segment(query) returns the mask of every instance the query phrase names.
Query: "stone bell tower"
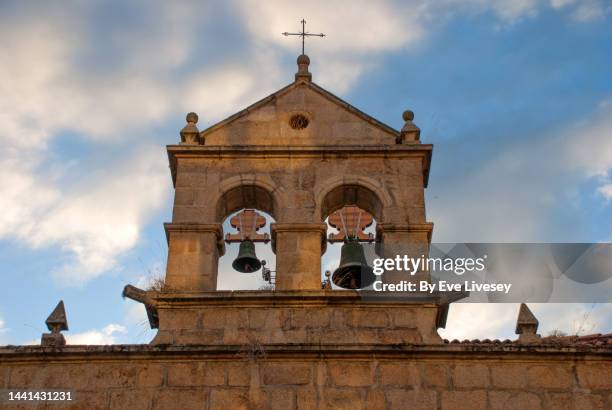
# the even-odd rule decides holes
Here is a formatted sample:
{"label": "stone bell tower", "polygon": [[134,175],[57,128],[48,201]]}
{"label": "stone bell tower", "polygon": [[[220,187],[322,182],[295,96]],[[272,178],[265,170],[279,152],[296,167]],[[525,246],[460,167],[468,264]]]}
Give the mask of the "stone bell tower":
{"label": "stone bell tower", "polygon": [[[164,288],[156,291],[143,291],[128,285],[123,294],[146,305],[151,326],[160,329],[152,344],[259,344],[376,345],[411,343],[442,343],[436,329],[444,325],[447,305],[434,294],[408,300],[395,298],[368,298],[372,291],[321,289],[321,258],[327,243],[327,216],[348,205],[354,205],[371,214],[377,223],[376,244],[380,257],[401,254],[427,254],[434,224],[426,221],[424,193],[429,173],[432,145],[420,143],[420,129],[414,125],[412,111],[404,112],[405,127],[398,131],[369,116],[314,83],[309,68],[309,56],[301,55],[297,58],[298,70],[292,83],[220,122],[200,132],[197,127],[198,115],[188,113],[180,144],[167,147],[175,193],[172,222],[164,225],[169,247],[168,261]],[[218,261],[225,251],[222,222],[231,214],[242,209],[258,209],[271,215],[276,222],[271,225],[271,246],[276,255],[276,287],[274,291],[217,291]],[[400,279],[389,274],[383,280],[392,281]]]}

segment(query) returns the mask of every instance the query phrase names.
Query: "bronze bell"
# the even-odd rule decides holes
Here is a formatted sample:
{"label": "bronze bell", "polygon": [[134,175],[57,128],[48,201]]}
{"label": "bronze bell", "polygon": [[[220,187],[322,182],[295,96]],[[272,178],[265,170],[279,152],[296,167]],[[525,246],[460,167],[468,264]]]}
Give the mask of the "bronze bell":
{"label": "bronze bell", "polygon": [[233,261],[232,266],[234,269],[242,273],[251,273],[259,270],[262,266],[261,262],[257,257],[255,251],[255,244],[251,240],[247,239],[240,243],[239,252],[237,258]]}
{"label": "bronze bell", "polygon": [[343,245],[341,249],[341,253],[340,266],[332,273],[332,282],[338,286],[347,289],[358,289],[366,287],[372,284],[375,280],[375,276],[372,269],[367,263],[363,247],[355,237],[349,237]]}

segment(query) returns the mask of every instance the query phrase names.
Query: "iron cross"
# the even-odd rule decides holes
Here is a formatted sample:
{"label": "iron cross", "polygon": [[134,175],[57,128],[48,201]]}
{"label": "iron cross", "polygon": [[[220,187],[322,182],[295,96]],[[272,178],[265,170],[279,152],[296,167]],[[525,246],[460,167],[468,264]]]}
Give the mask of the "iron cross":
{"label": "iron cross", "polygon": [[314,36],[323,37],[326,35],[322,33],[317,34],[313,34],[306,32],[305,31],[305,25],[306,21],[303,19],[301,20],[302,26],[302,32],[297,33],[283,32],[285,33],[281,33],[286,36],[298,36],[302,37],[302,54],[304,54],[304,49],[305,37],[310,36]]}

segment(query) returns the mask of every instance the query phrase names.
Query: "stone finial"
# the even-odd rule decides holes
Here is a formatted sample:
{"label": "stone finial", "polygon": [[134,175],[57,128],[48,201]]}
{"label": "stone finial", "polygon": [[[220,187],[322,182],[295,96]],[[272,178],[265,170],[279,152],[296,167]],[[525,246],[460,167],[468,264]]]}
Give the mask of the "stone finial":
{"label": "stone finial", "polygon": [[181,144],[197,145],[200,144],[200,136],[199,131],[196,125],[198,121],[198,116],[195,112],[191,112],[187,114],[186,119],[187,124],[180,132],[181,140]]}
{"label": "stone finial", "polygon": [[41,340],[41,345],[46,346],[62,346],[66,344],[64,337],[60,332],[68,330],[68,325],[63,300],[61,300],[46,320],[45,322],[50,333],[43,333]]}
{"label": "stone finial", "polygon": [[331,280],[330,278],[332,273],[330,270],[326,270],[325,273],[325,277],[327,278],[323,281],[322,285],[322,289],[327,290],[331,290],[332,288],[331,284]]}
{"label": "stone finial", "polygon": [[295,75],[295,81],[302,80],[309,82],[312,80],[312,75],[309,71],[310,58],[305,54],[301,54],[297,59],[298,71]]}
{"label": "stone finial", "polygon": [[410,110],[406,110],[403,114],[403,118],[405,123],[400,132],[400,135],[396,141],[399,145],[407,141],[412,142],[418,142],[420,139],[420,128],[416,126],[413,122],[414,117],[414,113]]}
{"label": "stone finial", "polygon": [[532,342],[536,342],[540,340],[540,335],[536,333],[539,323],[537,319],[525,303],[521,303],[517,320],[516,328],[515,333],[519,335],[519,341],[528,343]]}

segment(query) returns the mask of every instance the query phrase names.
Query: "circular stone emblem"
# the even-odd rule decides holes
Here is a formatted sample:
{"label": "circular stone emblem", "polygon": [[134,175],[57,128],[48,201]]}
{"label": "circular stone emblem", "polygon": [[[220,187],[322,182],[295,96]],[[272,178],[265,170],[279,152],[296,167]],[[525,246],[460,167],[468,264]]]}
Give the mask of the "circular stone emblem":
{"label": "circular stone emblem", "polygon": [[292,129],[299,130],[306,128],[309,124],[309,121],[307,117],[302,114],[297,114],[295,115],[294,115],[290,118],[289,123]]}

